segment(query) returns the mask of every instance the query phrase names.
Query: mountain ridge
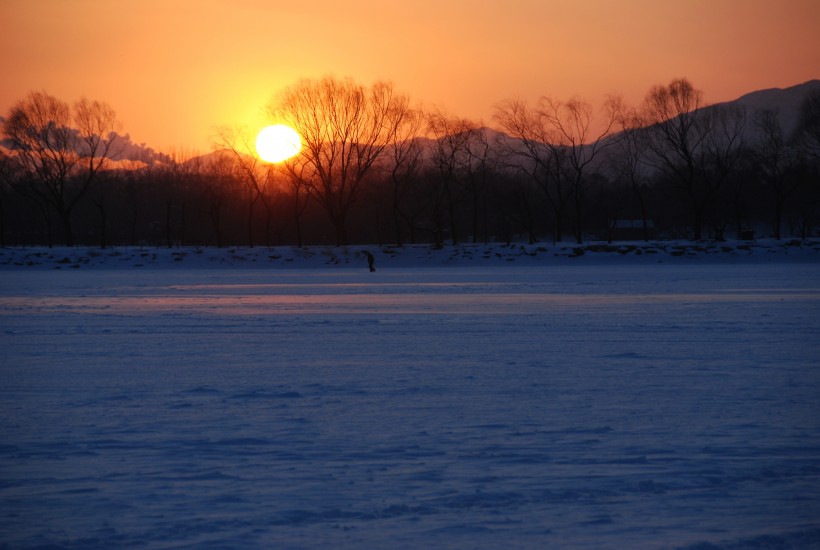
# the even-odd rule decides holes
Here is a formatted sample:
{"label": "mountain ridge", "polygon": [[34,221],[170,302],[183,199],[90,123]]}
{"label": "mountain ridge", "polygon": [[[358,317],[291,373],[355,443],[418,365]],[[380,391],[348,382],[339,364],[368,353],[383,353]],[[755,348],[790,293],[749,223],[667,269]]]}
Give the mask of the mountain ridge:
{"label": "mountain ridge", "polygon": [[814,92],[820,92],[820,79],[812,79],[799,84],[783,88],[768,88],[747,93],[732,101],[715,104],[716,106],[737,104],[752,110],[765,109],[777,111],[785,134],[790,135],[796,128],[798,124],[802,103],[808,95]]}
{"label": "mountain ridge", "polygon": [[[769,109],[777,112],[785,135],[791,135],[796,128],[799,120],[801,106],[804,99],[811,93],[816,92],[820,93],[820,79],[812,79],[805,82],[784,88],[769,88],[749,92],[733,100],[705,105],[700,109],[711,109],[725,106],[738,105],[747,109],[750,116],[756,109]],[[486,137],[494,136],[494,142],[512,140],[516,139],[502,130],[484,124],[481,128]],[[194,162],[213,158],[219,152],[213,151],[193,157],[186,162]],[[434,140],[428,136],[418,136],[416,140]],[[615,132],[606,139],[611,139],[621,132]],[[749,123],[751,129],[751,119]]]}

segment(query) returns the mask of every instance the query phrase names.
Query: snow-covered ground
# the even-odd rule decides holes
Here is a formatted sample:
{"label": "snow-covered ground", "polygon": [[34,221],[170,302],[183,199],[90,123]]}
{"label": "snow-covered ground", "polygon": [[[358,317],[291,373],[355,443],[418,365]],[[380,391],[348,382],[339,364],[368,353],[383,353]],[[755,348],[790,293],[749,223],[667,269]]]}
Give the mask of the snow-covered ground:
{"label": "snow-covered ground", "polygon": [[635,245],[631,250],[558,247],[483,246],[441,249],[372,247],[378,270],[370,274],[359,249],[0,249],[0,548],[774,548],[820,548],[820,255],[812,242],[715,245]]}
{"label": "snow-covered ground", "polygon": [[733,263],[744,262],[820,262],[820,239],[793,240],[773,240],[696,243],[676,241],[569,244],[467,244],[437,248],[429,245],[329,247],[234,247],[218,248],[196,247],[120,247],[103,249],[92,247],[61,248],[23,247],[0,248],[0,269],[25,267],[30,269],[131,268],[273,268],[360,267],[366,265],[363,251],[368,250],[376,257],[376,267],[463,266],[554,265],[565,259],[581,264],[621,261],[625,259],[633,263],[659,263],[672,261]]}

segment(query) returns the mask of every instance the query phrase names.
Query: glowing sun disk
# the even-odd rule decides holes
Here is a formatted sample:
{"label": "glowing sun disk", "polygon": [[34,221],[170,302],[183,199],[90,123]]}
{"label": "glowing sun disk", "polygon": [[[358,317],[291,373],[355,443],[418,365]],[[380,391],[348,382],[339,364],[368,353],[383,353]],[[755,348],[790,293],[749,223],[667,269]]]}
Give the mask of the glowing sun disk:
{"label": "glowing sun disk", "polygon": [[301,148],[301,140],[299,134],[291,127],[281,124],[266,127],[259,132],[256,141],[256,147],[259,157],[264,160],[271,163],[276,163],[281,162],[298,154]]}

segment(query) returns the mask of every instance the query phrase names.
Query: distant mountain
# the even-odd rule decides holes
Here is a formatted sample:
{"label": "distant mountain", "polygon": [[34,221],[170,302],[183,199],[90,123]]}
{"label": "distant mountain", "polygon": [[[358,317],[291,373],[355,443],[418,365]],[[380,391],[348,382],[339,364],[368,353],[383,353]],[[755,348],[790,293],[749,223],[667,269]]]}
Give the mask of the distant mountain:
{"label": "distant mountain", "polygon": [[[777,113],[782,127],[784,136],[791,137],[798,124],[802,105],[805,99],[812,93],[820,93],[820,80],[814,79],[801,84],[785,88],[773,88],[751,92],[731,101],[703,106],[702,111],[713,110],[728,107],[740,107],[746,111],[746,123],[744,132],[747,142],[751,143],[759,138],[759,130],[755,122],[755,114],[761,110],[770,110]],[[504,143],[509,147],[513,147],[518,140],[500,131],[489,129],[484,129],[485,135],[492,137],[495,144]],[[605,139],[609,141],[615,141],[621,136],[616,132]],[[602,155],[598,160],[597,165],[606,162],[606,155]]]}
{"label": "distant mountain", "polygon": [[[789,136],[797,126],[801,106],[805,98],[811,93],[820,92],[820,80],[816,79],[804,83],[786,88],[774,88],[756,91],[746,94],[735,100],[706,106],[704,109],[712,109],[724,106],[737,105],[746,108],[748,117],[747,124],[748,137],[753,137],[755,131],[753,120],[754,112],[761,109],[770,109],[778,112],[785,135]],[[135,144],[130,142],[130,138],[127,134],[123,137],[125,153],[118,158],[140,160],[150,164],[154,162],[171,162],[171,157],[162,153],[158,153],[144,144]],[[481,130],[486,141],[493,147],[513,148],[517,140],[501,131],[483,126]],[[216,151],[184,160],[185,164],[199,163],[207,165],[215,161],[219,155]],[[427,162],[431,157],[430,147],[433,140],[428,137],[415,137],[426,148],[421,158]],[[617,134],[608,138],[616,140]]]}
{"label": "distant mountain", "polygon": [[766,109],[778,111],[785,135],[791,135],[798,123],[801,105],[806,97],[811,93],[820,92],[820,80],[811,80],[804,83],[786,88],[774,88],[757,91],[746,94],[736,100],[716,105],[728,105],[735,104],[745,107],[750,115],[757,110]]}

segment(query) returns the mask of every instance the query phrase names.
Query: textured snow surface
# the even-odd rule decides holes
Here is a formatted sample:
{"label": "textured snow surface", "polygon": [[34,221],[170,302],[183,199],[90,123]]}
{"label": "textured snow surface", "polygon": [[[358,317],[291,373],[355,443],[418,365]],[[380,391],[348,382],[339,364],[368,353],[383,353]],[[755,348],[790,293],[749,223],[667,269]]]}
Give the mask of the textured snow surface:
{"label": "textured snow surface", "polygon": [[820,548],[820,264],[816,262],[573,263],[455,267],[386,267],[381,255],[374,274],[360,268],[286,269],[5,269],[0,279],[0,548],[101,548]]}

